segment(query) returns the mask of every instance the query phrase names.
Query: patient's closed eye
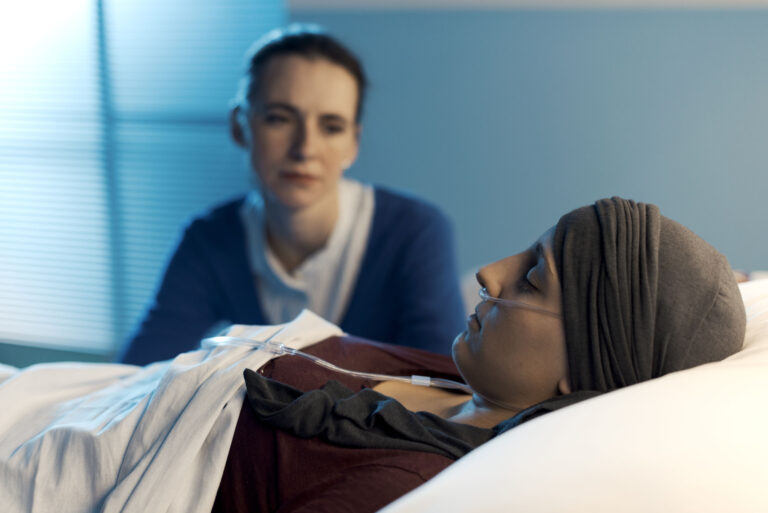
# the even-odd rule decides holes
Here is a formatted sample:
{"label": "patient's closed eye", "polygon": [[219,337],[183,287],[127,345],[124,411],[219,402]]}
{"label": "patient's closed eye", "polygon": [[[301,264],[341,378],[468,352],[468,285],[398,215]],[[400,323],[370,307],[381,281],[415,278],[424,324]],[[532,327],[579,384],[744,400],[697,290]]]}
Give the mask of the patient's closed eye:
{"label": "patient's closed eye", "polygon": [[532,276],[535,270],[535,267],[530,267],[520,278],[517,283],[517,291],[522,294],[530,294],[536,291],[538,288]]}
{"label": "patient's closed eye", "polygon": [[535,289],[540,289],[539,277],[537,272],[538,266],[534,266],[536,267],[531,268],[526,275],[526,279]]}

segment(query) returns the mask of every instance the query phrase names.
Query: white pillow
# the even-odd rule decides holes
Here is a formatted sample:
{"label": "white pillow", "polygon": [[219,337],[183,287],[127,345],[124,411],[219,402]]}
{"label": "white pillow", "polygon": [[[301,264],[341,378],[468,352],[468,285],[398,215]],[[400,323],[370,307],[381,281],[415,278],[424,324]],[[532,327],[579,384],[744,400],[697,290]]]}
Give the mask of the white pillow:
{"label": "white pillow", "polygon": [[662,511],[707,513],[768,511],[768,279],[741,284],[748,320],[744,349],[723,361],[697,367],[624,389],[551,413],[514,429],[467,455],[429,482],[382,510],[387,513],[426,512],[630,512],[644,513]]}

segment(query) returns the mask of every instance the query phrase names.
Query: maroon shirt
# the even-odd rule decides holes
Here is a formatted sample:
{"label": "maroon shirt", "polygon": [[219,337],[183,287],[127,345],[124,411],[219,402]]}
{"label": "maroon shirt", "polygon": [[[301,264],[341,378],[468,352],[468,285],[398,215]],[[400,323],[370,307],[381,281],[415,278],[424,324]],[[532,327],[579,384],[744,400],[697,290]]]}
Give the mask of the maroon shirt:
{"label": "maroon shirt", "polygon": [[[262,426],[256,418],[248,402],[244,401],[214,506],[215,512],[374,512],[428,480],[453,462],[450,458],[430,453],[404,450],[347,448],[331,445],[316,438],[302,439],[289,433]],[[415,349],[371,342],[351,337],[333,337],[305,350],[344,368],[360,371],[399,375],[419,374],[459,380],[458,373],[450,358]],[[376,382],[333,372],[300,357],[284,356],[267,363],[257,372],[305,391],[319,388],[331,379],[338,381],[355,391],[374,386]]]}

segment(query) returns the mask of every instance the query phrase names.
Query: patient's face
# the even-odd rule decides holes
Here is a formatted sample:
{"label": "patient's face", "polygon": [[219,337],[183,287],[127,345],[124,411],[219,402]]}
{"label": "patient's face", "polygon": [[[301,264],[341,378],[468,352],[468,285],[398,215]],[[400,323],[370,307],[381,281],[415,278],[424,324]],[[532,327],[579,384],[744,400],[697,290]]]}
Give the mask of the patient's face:
{"label": "patient's face", "polygon": [[[453,344],[453,358],[463,377],[480,397],[497,404],[524,408],[567,391],[567,359],[563,319],[532,310],[482,300],[467,321],[467,329],[457,336]],[[526,251],[506,258],[482,268],[477,275],[478,280],[491,296],[523,302],[561,314],[562,310],[560,284],[553,258],[552,245],[554,228],[548,231]]]}

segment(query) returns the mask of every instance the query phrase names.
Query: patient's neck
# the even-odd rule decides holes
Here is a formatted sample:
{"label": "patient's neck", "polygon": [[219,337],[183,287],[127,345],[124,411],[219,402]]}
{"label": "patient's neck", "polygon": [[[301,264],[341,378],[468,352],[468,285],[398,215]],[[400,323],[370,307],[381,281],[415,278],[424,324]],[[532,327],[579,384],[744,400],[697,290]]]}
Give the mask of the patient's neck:
{"label": "patient's neck", "polygon": [[444,418],[451,421],[483,428],[491,428],[501,422],[515,415],[524,409],[510,406],[500,406],[490,402],[477,394],[474,394],[471,399],[454,407]]}
{"label": "patient's neck", "polygon": [[375,386],[374,390],[383,394],[397,399],[403,406],[412,411],[426,411],[451,421],[483,428],[490,428],[503,421],[513,416],[523,409],[493,404],[477,394],[470,395],[438,388],[417,386],[397,381],[383,381]]}

